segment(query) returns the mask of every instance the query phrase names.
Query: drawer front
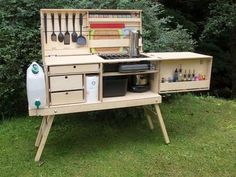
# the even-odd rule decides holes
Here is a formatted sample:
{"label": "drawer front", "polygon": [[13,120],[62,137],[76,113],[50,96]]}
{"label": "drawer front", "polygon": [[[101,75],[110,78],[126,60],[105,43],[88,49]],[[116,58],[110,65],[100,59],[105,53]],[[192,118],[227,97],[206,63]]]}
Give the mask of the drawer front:
{"label": "drawer front", "polygon": [[75,65],[59,66],[55,66],[49,67],[49,71],[51,75],[55,74],[59,74],[74,73],[81,73],[94,72],[98,72],[99,70],[99,65],[97,64],[87,64],[83,65]]}
{"label": "drawer front", "polygon": [[73,90],[82,89],[83,87],[83,79],[82,75],[67,75],[65,76],[58,76],[50,77],[50,90],[51,92],[58,91]]}
{"label": "drawer front", "polygon": [[77,91],[61,92],[51,93],[51,105],[68,104],[72,103],[76,103],[83,102],[84,101],[83,90],[79,90],[81,91]]}

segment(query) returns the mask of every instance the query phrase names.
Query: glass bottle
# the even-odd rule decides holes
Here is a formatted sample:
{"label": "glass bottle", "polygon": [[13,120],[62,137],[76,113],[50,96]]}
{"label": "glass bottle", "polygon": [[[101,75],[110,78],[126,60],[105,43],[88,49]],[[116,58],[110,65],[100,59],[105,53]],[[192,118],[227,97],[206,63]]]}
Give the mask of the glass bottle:
{"label": "glass bottle", "polygon": [[180,65],[178,76],[178,81],[183,81],[182,67],[182,65]]}
{"label": "glass bottle", "polygon": [[192,81],[196,80],[195,79],[195,70],[193,69],[192,77]]}
{"label": "glass bottle", "polygon": [[173,78],[173,82],[177,82],[178,80],[178,69],[176,67]]}
{"label": "glass bottle", "polygon": [[186,69],[183,76],[183,80],[186,81],[187,81],[187,73]]}
{"label": "glass bottle", "polygon": [[189,70],[187,80],[190,81],[192,80],[192,77],[190,69]]}

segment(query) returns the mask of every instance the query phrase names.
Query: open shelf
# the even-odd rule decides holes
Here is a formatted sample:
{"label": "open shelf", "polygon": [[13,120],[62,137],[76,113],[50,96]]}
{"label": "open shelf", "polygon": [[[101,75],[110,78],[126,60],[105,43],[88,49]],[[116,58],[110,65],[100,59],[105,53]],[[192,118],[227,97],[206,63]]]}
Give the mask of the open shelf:
{"label": "open shelf", "polygon": [[149,70],[151,71],[139,72],[126,73],[114,72],[107,72],[103,73],[103,75],[104,77],[109,76],[116,76],[131,75],[146,74],[154,73],[158,73],[158,71],[156,70]]}
{"label": "open shelf", "polygon": [[182,75],[190,73],[192,75],[194,71],[195,76],[200,76],[198,75],[204,76],[207,80],[192,81],[174,82],[160,83],[159,89],[159,93],[163,93],[184,92],[189,91],[208,90],[210,86],[210,85],[212,58],[206,57],[207,58],[202,58],[196,59],[198,58],[191,59],[185,60],[187,59],[172,60],[168,60],[160,61],[160,73],[159,77],[160,77],[159,81],[161,81],[163,77],[166,81],[169,78],[173,78],[174,73],[176,69],[182,68]]}

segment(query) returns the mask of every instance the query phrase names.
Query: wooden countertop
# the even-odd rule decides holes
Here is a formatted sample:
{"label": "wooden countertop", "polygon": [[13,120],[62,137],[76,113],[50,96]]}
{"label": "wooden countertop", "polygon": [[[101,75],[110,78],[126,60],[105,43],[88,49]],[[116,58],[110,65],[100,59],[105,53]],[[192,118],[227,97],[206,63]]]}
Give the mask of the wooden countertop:
{"label": "wooden countertop", "polygon": [[147,53],[145,54],[151,57],[155,57],[159,59],[157,60],[172,60],[189,59],[211,59],[212,57],[212,56],[200,54],[192,52],[157,52],[153,53]]}
{"label": "wooden countertop", "polygon": [[123,59],[105,60],[100,57],[97,55],[89,55],[69,56],[57,56],[45,57],[45,62],[46,66],[60,65],[77,64],[83,64],[102,63],[109,63],[128,62],[147,61],[156,61],[171,60],[198,59],[212,59],[212,56],[205,55],[191,52],[158,52],[154,53],[142,53],[150,57],[146,58],[141,58]]}

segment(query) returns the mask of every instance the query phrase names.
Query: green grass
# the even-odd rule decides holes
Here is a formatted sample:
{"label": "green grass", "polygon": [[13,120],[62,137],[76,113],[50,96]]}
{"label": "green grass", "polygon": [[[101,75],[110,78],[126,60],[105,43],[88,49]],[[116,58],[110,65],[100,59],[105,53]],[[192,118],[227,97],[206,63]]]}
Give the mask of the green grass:
{"label": "green grass", "polygon": [[[233,177],[236,176],[236,102],[223,100],[210,97],[200,97],[188,95],[182,95],[166,100],[161,104],[161,108],[165,121],[171,142],[169,145],[165,145],[163,139],[159,126],[155,120],[155,131],[149,131],[145,117],[141,114],[132,117],[125,109],[122,114],[110,112],[112,111],[90,114],[85,113],[60,116],[57,117],[52,128],[41,159],[42,163],[35,163],[34,158],[36,151],[34,143],[41,120],[40,118],[19,117],[7,121],[3,121],[0,125],[0,177],[29,176],[53,176],[57,177],[64,176],[99,176],[103,177],[128,176],[169,176],[180,177],[184,176],[188,177],[193,176]],[[139,108],[134,109],[134,111],[142,112]],[[123,115],[127,118],[121,117]]]}

